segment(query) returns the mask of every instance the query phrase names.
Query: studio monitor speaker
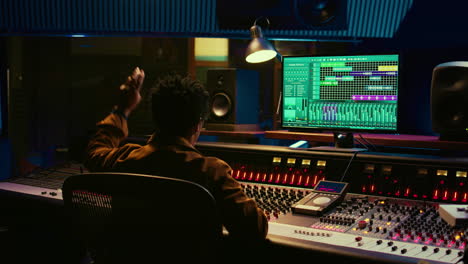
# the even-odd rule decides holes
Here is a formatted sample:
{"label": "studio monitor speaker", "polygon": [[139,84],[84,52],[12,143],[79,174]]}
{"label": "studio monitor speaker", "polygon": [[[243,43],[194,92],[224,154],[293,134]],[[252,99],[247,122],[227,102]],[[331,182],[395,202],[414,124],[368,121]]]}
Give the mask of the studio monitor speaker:
{"label": "studio monitor speaker", "polygon": [[259,74],[257,71],[233,68],[221,68],[217,69],[209,69],[207,72],[207,89],[210,94],[210,114],[208,119],[205,124],[205,129],[210,130],[239,131],[246,130],[259,130],[258,122],[259,108]]}
{"label": "studio monitor speaker", "polygon": [[440,140],[455,141],[468,141],[468,62],[460,61],[454,61],[440,64],[435,67],[433,71],[431,89],[431,111],[432,127],[433,131],[440,134]]}

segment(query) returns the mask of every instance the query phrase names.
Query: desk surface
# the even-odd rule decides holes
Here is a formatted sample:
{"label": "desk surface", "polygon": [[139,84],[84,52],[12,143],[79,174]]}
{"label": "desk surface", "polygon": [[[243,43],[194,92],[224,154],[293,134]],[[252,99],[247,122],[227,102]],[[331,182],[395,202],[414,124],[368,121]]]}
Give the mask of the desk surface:
{"label": "desk surface", "polygon": [[[468,151],[468,142],[442,141],[436,136],[414,135],[409,135],[401,134],[397,135],[391,134],[368,134],[362,133],[356,134],[355,132],[355,138],[360,139],[362,137],[374,145],[379,145],[397,147],[428,148],[450,150],[463,150]],[[293,132],[280,130],[278,131],[265,131],[265,137],[273,139],[302,140],[316,142],[334,142],[333,133],[319,133]]]}
{"label": "desk surface", "polygon": [[208,130],[202,130],[200,135],[219,136],[231,137],[242,138],[255,138],[260,136],[264,136],[265,132],[266,131],[228,131]]}

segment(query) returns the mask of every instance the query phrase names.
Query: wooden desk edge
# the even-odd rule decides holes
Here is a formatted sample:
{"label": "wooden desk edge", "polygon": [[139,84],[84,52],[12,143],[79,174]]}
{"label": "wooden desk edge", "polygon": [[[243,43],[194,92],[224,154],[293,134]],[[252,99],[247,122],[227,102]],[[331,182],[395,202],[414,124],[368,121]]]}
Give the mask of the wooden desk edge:
{"label": "wooden desk edge", "polygon": [[[468,142],[442,141],[436,136],[418,135],[411,135],[401,134],[397,135],[389,134],[375,134],[355,133],[355,138],[360,139],[359,134],[365,139],[366,139],[371,143],[375,145],[422,148],[428,148],[452,150],[464,150],[468,151]],[[301,140],[316,142],[324,142],[329,143],[334,142],[333,133],[317,133],[295,132],[286,131],[280,130],[282,131],[265,131],[265,138],[276,139]]]}

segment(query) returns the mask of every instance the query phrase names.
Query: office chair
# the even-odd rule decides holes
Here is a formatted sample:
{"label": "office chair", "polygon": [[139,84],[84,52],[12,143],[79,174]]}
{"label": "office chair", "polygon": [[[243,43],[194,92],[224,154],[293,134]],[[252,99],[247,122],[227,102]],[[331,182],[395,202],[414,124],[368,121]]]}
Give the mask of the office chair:
{"label": "office chair", "polygon": [[217,213],[215,200],[208,190],[199,184],[184,180],[164,177],[125,173],[85,173],[67,178],[62,189],[66,215],[70,221],[71,235],[77,239],[91,257],[93,263],[124,263],[128,264],[155,263],[176,263],[181,262],[194,263],[198,261],[212,263],[216,262],[222,235],[222,229]]}

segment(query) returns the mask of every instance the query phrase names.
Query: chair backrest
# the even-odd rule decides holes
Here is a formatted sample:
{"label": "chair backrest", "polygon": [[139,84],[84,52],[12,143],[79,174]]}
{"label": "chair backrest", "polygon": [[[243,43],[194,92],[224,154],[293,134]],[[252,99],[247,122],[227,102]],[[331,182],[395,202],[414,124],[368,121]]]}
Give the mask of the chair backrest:
{"label": "chair backrest", "polygon": [[215,261],[222,232],[215,200],[208,190],[199,184],[184,180],[164,177],[125,173],[85,173],[67,178],[62,187],[65,209],[70,221],[73,234],[82,241],[97,263],[156,263],[163,259],[176,261],[181,260],[211,262]]}

